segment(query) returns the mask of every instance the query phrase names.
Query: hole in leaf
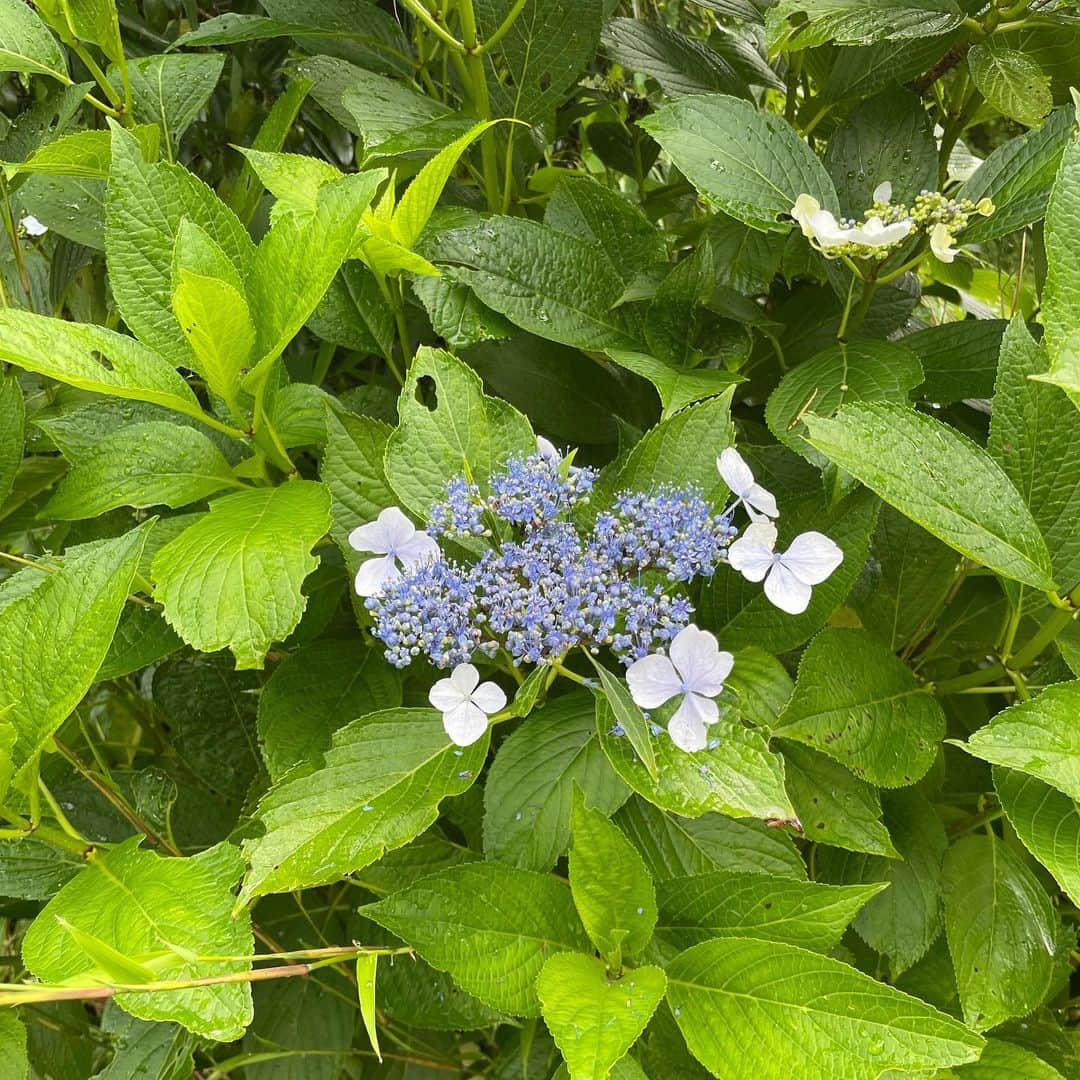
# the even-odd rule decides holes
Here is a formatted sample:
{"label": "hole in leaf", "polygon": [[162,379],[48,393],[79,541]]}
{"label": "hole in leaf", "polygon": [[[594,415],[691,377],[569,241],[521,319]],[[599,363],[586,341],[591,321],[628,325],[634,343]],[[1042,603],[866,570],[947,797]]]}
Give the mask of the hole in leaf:
{"label": "hole in leaf", "polygon": [[435,381],[429,376],[425,375],[418,378],[415,394],[416,401],[434,413],[438,407],[438,400]]}

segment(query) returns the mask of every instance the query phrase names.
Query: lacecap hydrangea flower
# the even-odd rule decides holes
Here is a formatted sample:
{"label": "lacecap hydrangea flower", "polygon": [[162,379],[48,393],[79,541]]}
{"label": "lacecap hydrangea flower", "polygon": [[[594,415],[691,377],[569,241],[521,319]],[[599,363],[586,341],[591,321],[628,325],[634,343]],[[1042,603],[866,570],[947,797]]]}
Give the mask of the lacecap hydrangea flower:
{"label": "lacecap hydrangea flower", "polygon": [[959,251],[954,245],[955,236],[966,227],[972,214],[977,213],[987,216],[995,211],[992,201],[986,198],[976,204],[966,199],[950,198],[938,192],[922,191],[910,206],[893,202],[892,182],[884,181],[873,191],[873,205],[866,210],[861,221],[837,219],[832,212],[822,208],[818,199],[809,193],[800,194],[789,212],[811,244],[828,258],[880,259],[888,255],[914,232],[922,228],[928,238],[931,252],[940,261],[951,263]]}
{"label": "lacecap hydrangea flower", "polygon": [[[482,659],[496,666],[548,665],[564,673],[563,661],[576,649],[594,656],[607,649],[626,666],[631,695],[641,708],[655,708],[681,695],[667,729],[682,749],[702,749],[707,725],[718,719],[717,697],[734,662],[710,633],[691,624],[695,606],[684,588],[695,579],[712,577],[725,562],[765,583],[766,595],[785,610],[793,609],[840,562],[821,555],[821,534],[802,534],[783,555],[774,556],[776,502],[735,449],[727,448],[717,457],[717,469],[734,496],[727,506],[716,508],[695,485],[659,484],[649,491],[626,490],[606,495],[602,506],[585,514],[599,476],[595,469],[577,466],[544,439],[533,454],[512,456],[480,486],[464,475],[449,479],[442,498],[430,508],[426,533],[393,506],[349,536],[354,547],[378,556],[362,564],[356,581],[389,662],[402,669],[418,658],[453,673],[433,686],[429,701],[442,712],[448,735],[462,746],[478,739],[505,704],[505,694],[494,682],[482,683],[472,661]],[[744,543],[732,518],[741,506],[751,519]],[[730,555],[741,542],[739,567]]]}

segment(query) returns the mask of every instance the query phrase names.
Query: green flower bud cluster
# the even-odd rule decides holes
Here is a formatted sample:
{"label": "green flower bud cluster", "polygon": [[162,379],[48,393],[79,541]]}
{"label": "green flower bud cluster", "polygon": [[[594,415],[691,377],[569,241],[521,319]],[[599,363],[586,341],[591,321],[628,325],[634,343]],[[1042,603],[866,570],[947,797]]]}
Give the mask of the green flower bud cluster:
{"label": "green flower bud cluster", "polygon": [[954,236],[966,228],[972,215],[978,213],[987,217],[995,210],[992,201],[986,197],[977,204],[966,198],[948,198],[939,192],[924,190],[917,196],[911,209],[904,212],[918,225],[928,232],[932,231],[935,225],[944,225],[949,233]]}

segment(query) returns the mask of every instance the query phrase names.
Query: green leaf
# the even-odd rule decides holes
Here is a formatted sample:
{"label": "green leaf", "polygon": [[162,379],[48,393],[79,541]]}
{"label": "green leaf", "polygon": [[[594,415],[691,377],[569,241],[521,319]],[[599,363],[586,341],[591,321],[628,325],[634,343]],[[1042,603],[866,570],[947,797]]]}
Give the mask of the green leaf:
{"label": "green leaf", "polygon": [[974,219],[963,233],[965,241],[978,243],[1006,234],[1042,219],[1047,209],[1047,202],[1064,149],[1074,129],[1074,108],[1070,105],[1055,110],[1041,127],[1029,131],[998,146],[960,188],[956,195],[976,202],[990,197],[995,208],[991,217]]}
{"label": "green leaf", "polygon": [[206,232],[239,271],[247,268],[255,248],[244,226],[214,192],[185,167],[167,163],[145,164],[135,138],[114,124],[110,180],[106,208],[106,252],[111,290],[125,323],[143,342],[176,365],[189,366],[192,356],[172,309],[172,268],[175,243],[182,221],[186,218]]}
{"label": "green leaf", "polygon": [[658,779],[656,756],[650,731],[644,715],[631,696],[628,686],[590,655],[590,659],[598,675],[604,697],[597,696],[597,720],[600,721],[602,708],[605,713],[609,710],[615,721],[626,737],[653,783]]}
{"label": "green leaf", "polygon": [[432,967],[449,972],[461,987],[492,1007],[516,1016],[537,1016],[540,1010],[534,983],[549,955],[564,951],[583,951],[589,948],[588,940],[575,912],[569,887],[552,876],[511,868],[496,862],[466,864],[436,873],[375,904],[360,908],[361,912],[410,944]]}
{"label": "green leaf", "polygon": [[992,1038],[987,1041],[978,1061],[953,1070],[957,1080],[1064,1080],[1063,1074],[1027,1049],[999,1039]]}
{"label": "green leaf", "polygon": [[601,475],[593,502],[597,503],[621,490],[649,490],[663,483],[690,484],[700,488],[705,498],[720,505],[729,497],[729,491],[717,472],[716,459],[720,452],[735,441],[731,413],[731,387],[721,396],[683,409],[649,430],[624,460],[619,459]]}
{"label": "green leaf", "polygon": [[[359,261],[351,261],[344,264],[308,321],[307,326],[322,339],[365,354],[392,355],[395,331],[393,313],[386,304],[373,273]],[[443,286],[447,284],[444,278],[417,278],[412,283],[413,289],[424,298],[419,286]],[[463,342],[451,340],[452,334],[441,332],[447,329],[439,323],[436,315],[432,314],[433,323],[440,335],[447,338],[450,344],[457,345]],[[461,290],[472,297],[466,288]]]}
{"label": "green leaf", "polygon": [[228,463],[214,442],[195,428],[159,421],[127,425],[105,436],[88,452],[75,457],[72,468],[57,487],[42,513],[51,518],[67,520],[95,517],[119,506],[150,507],[158,505],[180,507],[202,499],[224,488],[239,486]]}
{"label": "green leaf", "polygon": [[75,855],[31,836],[16,840],[0,840],[0,890],[6,898],[46,901],[55,895],[63,885],[83,869],[85,862]]}
{"label": "green leaf", "polygon": [[1076,903],[1080,895],[1080,812],[1075,801],[1037,779],[1015,770],[995,766],[993,771],[994,785],[1010,823],[1025,846],[1053,875],[1067,895]]}
{"label": "green leaf", "polygon": [[386,473],[398,498],[408,509],[425,519],[433,503],[444,497],[446,482],[468,468],[472,481],[484,488],[492,472],[514,454],[529,454],[535,451],[535,441],[527,420],[507,403],[484,395],[479,377],[461,361],[442,351],[422,346],[413,361],[399,403],[400,426],[390,435],[386,448]]}
{"label": "green leaf", "polygon": [[881,820],[882,813],[881,802],[877,789],[856,777],[841,765],[815,750],[793,743],[781,743],[785,766],[786,787],[806,835],[815,842],[856,851],[890,857],[896,854],[887,830]]}
{"label": "green leaf", "polygon": [[113,1055],[107,1066],[94,1076],[99,1080],[141,1080],[149,1074],[157,1080],[184,1080],[194,1068],[193,1052],[196,1046],[196,1038],[189,1032],[175,1024],[140,1021],[114,1005],[108,1005],[102,1018],[102,1030],[108,1033],[115,1047]]}
{"label": "green leaf", "polygon": [[664,995],[667,981],[661,968],[650,966],[624,970],[620,978],[611,979],[600,960],[579,953],[557,953],[548,959],[537,980],[537,991],[542,1005],[544,1020],[566,1062],[569,1080],[606,1080],[616,1062],[625,1055],[644,1029]]}
{"label": "green leaf", "polygon": [[887,505],[880,514],[872,545],[872,560],[879,573],[874,576],[872,589],[851,599],[851,605],[857,612],[864,626],[894,652],[914,643],[927,634],[936,616],[943,608],[962,561],[959,555],[902,514]]}
{"label": "green leaf", "polygon": [[[298,75],[291,79],[285,89],[274,102],[254,137],[251,148],[258,151],[276,152],[281,149],[312,86],[311,80]],[[262,188],[249,162],[245,161],[239,173],[231,181],[223,183],[221,193],[227,204],[234,209],[241,221],[248,223],[254,214],[262,196]]]}
{"label": "green leaf", "polygon": [[743,381],[743,377],[726,369],[714,368],[678,369],[647,354],[618,349],[608,349],[607,354],[618,365],[643,377],[654,385],[663,407],[663,420],[669,420],[688,405],[710,398],[727,395],[733,386]]}
{"label": "green leaf", "polygon": [[857,776],[879,787],[898,787],[912,784],[922,777],[932,764],[945,731],[945,717],[939,704],[919,683],[908,667],[869,634],[852,629],[826,628],[809,644],[801,659],[794,693],[776,726],[777,734],[816,747],[850,769]]}
{"label": "green leaf", "polygon": [[362,1018],[371,1045],[379,1061],[382,1061],[376,1022],[376,982],[378,958],[378,952],[362,952],[357,955],[355,972]]}
{"label": "green leaf", "polygon": [[14,1008],[0,1012],[0,1080],[26,1080],[29,1074],[30,1066],[27,1050],[27,1032]]}
{"label": "green leaf", "polygon": [[810,48],[831,42],[842,45],[869,45],[885,39],[890,41],[914,39],[943,34],[959,25],[965,17],[954,0],[780,0],[765,16],[770,53]]}
{"label": "green leaf", "polygon": [[446,146],[428,162],[412,180],[396,206],[390,222],[390,227],[397,242],[409,249],[414,247],[428,222],[461,156],[471,144],[498,121],[482,121]]}
{"label": "green leaf", "polygon": [[0,377],[0,506],[4,503],[11,491],[15,478],[23,459],[25,432],[25,404],[22,390],[17,378],[13,376]]}
{"label": "green leaf", "polygon": [[961,33],[957,31],[949,34],[910,39],[900,48],[888,41],[862,46],[847,47],[834,51],[822,97],[823,104],[833,105],[870,96],[903,84],[928,70],[945,55]]}
{"label": "green leaf", "polygon": [[544,214],[544,224],[572,236],[578,237],[602,249],[613,271],[629,286],[642,271],[667,265],[668,254],[662,233],[637,206],[597,180],[587,176],[576,175],[567,169],[567,175],[560,178],[547,203]]}
{"label": "green leaf", "polygon": [[[6,162],[3,167],[9,179],[24,174],[55,175],[93,179],[107,179],[110,171],[112,138],[110,132],[98,129],[71,132],[42,145],[21,162]],[[152,160],[157,156],[160,133],[156,126],[140,125],[131,129],[145,156]]]}
{"label": "green leaf", "polygon": [[528,219],[499,216],[439,235],[433,256],[437,262],[453,264],[455,279],[467,284],[484,304],[533,334],[583,349],[634,348],[636,340],[632,327],[617,304],[626,286],[601,247],[589,240]]}
{"label": "green leaf", "polygon": [[606,24],[603,34],[604,48],[614,61],[624,67],[654,78],[668,94],[673,96],[721,92],[744,98],[749,97],[749,82],[763,86],[777,86],[776,76],[752,50],[745,48],[739,39],[720,30],[707,44],[661,24],[634,18],[613,18]]}
{"label": "green leaf", "polygon": [[988,725],[975,732],[963,746],[970,753],[984,760],[1034,776],[1056,788],[1075,800],[1080,800],[1080,731],[1074,721],[1080,704],[1080,680],[1050,686],[1030,700],[1021,702],[999,712]]}
{"label": "green leaf", "polygon": [[690,182],[718,209],[758,230],[786,232],[791,224],[780,217],[789,214],[799,194],[807,193],[817,198],[824,207],[835,208],[836,199],[831,178],[811,149],[780,116],[762,113],[743,100],[722,95],[694,95],[664,106],[639,122],[659,143]]}
{"label": "green leaf", "polygon": [[361,649],[355,638],[340,640],[321,640],[287,657],[274,671],[259,697],[258,728],[264,759],[272,780],[278,781],[298,764],[318,765],[335,732],[349,722],[368,713],[394,708],[401,704],[400,677],[374,649]]}
{"label": "green leaf", "polygon": [[659,882],[682,876],[702,874],[715,869],[726,869],[767,874],[784,878],[806,879],[806,870],[801,857],[787,833],[751,819],[736,820],[719,814],[707,814],[696,819],[683,818],[663,811],[636,795],[620,809],[616,816],[617,823],[642,854],[654,879]]}
{"label": "green leaf", "polygon": [[783,942],[826,953],[834,948],[859,909],[886,886],[882,885],[841,886],[794,880],[777,880],[759,873],[718,870],[698,876],[668,879],[658,886],[660,914],[656,932],[679,950],[716,938],[752,936],[759,940]]}
{"label": "green leaf", "polygon": [[131,585],[152,523],[146,524],[115,539],[98,541],[66,549],[60,569],[37,580],[31,589],[6,604],[0,624],[0,711],[6,707],[3,723],[13,725],[19,735],[10,756],[15,769],[20,769],[38,753],[87,692],[106,654]]}
{"label": "green leaf", "polygon": [[[516,333],[517,328],[505,318],[484,305],[468,286],[451,280],[448,274],[437,277],[416,275],[410,282],[410,286],[424,307],[435,331],[449,346],[459,348],[484,342],[505,339]],[[470,355],[470,363],[475,364],[476,356]]]}
{"label": "green leaf", "polygon": [[569,858],[569,878],[575,904],[587,933],[599,952],[617,969],[621,963],[621,956],[637,956],[650,941],[657,918],[657,901],[651,877],[641,857],[632,845],[601,811],[586,806],[580,790],[575,788],[571,818],[572,845]]}
{"label": "green leaf", "polygon": [[668,998],[690,1050],[716,1075],[722,1075],[732,1060],[739,1060],[739,1068],[761,1080],[784,1080],[791,1075],[791,1046],[799,1046],[803,1075],[861,1080],[875,1080],[890,1068],[908,1072],[931,1070],[976,1060],[984,1041],[951,1017],[838,961],[790,945],[732,937],[703,943],[680,954],[668,967]]}
{"label": "green leaf", "polygon": [[65,59],[59,44],[36,13],[22,0],[0,0],[0,71],[30,75],[45,74],[64,83],[69,83]]}
{"label": "green leaf", "polygon": [[95,683],[118,678],[158,662],[181,648],[182,643],[165,621],[158,609],[132,604],[123,612],[108,653],[97,673]]}
{"label": "green leaf", "polygon": [[195,396],[184,380],[167,361],[129,337],[90,323],[74,323],[11,308],[0,310],[0,357],[24,369],[85,390],[127,399],[151,402],[194,417],[204,416]]}
{"label": "green leaf", "polygon": [[469,789],[487,754],[488,738],[483,738],[458,755],[444,732],[440,714],[428,709],[392,709],[363,717],[334,732],[322,766],[281,779],[261,800],[255,817],[266,827],[264,835],[246,840],[242,849],[251,867],[241,892],[242,903],[272,892],[284,892],[332,882],[377,860],[386,851],[408,843],[436,820],[441,799]]}
{"label": "green leaf", "polygon": [[695,252],[675,265],[658,285],[645,313],[644,332],[646,343],[654,356],[677,368],[692,368],[701,363],[704,354],[697,346],[700,310],[711,297],[715,287],[712,254],[706,237]]}
{"label": "green leaf", "polygon": [[873,191],[886,179],[892,184],[892,197],[895,202],[910,205],[923,190],[936,190],[938,183],[938,153],[929,118],[919,97],[906,90],[893,88],[858,105],[845,122],[834,131],[829,139],[823,162],[834,182],[843,208],[856,216],[873,205]]}
{"label": "green leaf", "polygon": [[1045,243],[1047,271],[1042,310],[1046,344],[1050,359],[1050,374],[1046,378],[1062,388],[1080,408],[1080,319],[1077,315],[1077,305],[1080,300],[1080,258],[1072,240],[1075,222],[1080,211],[1080,141],[1074,129],[1064,151],[1046,210]]}
{"label": "green leaf", "polygon": [[882,341],[856,341],[831,347],[790,369],[768,399],[765,416],[769,427],[777,439],[815,464],[823,465],[823,458],[805,441],[807,415],[832,417],[846,402],[886,400],[906,405],[911,390],[923,381],[923,371],[915,355],[904,346]]}
{"label": "green leaf", "polygon": [[1001,340],[1007,321],[1002,319],[966,319],[926,328],[901,338],[901,343],[915,352],[924,370],[925,380],[920,389],[920,395],[924,400],[938,404],[947,404],[970,398],[988,398],[992,396]]}
{"label": "green leaf", "polygon": [[894,979],[924,956],[941,931],[941,863],[948,844],[943,826],[934,809],[916,789],[883,793],[887,821],[898,857],[886,858],[824,850],[819,853],[819,865],[828,880],[844,884],[884,882],[890,887],[869,901],[856,918],[854,926],[859,935],[873,949],[888,956]]}
{"label": "green leaf", "polygon": [[972,46],[967,55],[967,65],[972,82],[986,99],[987,103],[1004,115],[1030,127],[1035,125],[1050,112],[1053,102],[1049,76],[1044,73],[1037,60],[1018,50],[1002,46],[991,39]]}
{"label": "green leaf", "polygon": [[67,0],[63,7],[71,32],[81,40],[97,45],[113,63],[124,64],[124,47],[121,37],[116,0]]}
{"label": "green leaf", "polygon": [[877,402],[845,406],[835,418],[807,417],[811,444],[896,508],[955,549],[1004,576],[1043,589],[1053,589],[1049,554],[1037,526],[1006,474],[979,447],[940,421],[892,403]]}
{"label": "green leaf", "polygon": [[533,712],[528,723],[520,725],[499,747],[485,779],[483,838],[486,857],[529,870],[548,871],[567,848],[570,838],[571,795],[576,785],[584,792],[587,803],[605,814],[613,813],[625,800],[630,791],[607,762],[596,734],[594,701],[591,694],[577,692],[552,700]]}
{"label": "green leaf", "polygon": [[[155,125],[160,131],[166,147],[178,149],[181,138],[205,106],[219,81],[225,62],[225,54],[206,53],[187,55],[153,55],[127,61],[127,70],[132,92],[132,114],[137,123]],[[122,76],[110,68],[109,80],[115,87],[122,87]]]}
{"label": "green leaf", "polygon": [[[237,850],[221,844],[192,858],[166,858],[138,848],[142,837],[133,837],[106,853],[93,856],[87,869],[63,887],[29,927],[23,942],[23,958],[28,970],[49,983],[70,980],[74,985],[93,986],[102,983],[97,963],[62,925],[62,920],[108,947],[152,968],[157,981],[182,980],[246,971],[251,967],[247,959],[207,962],[202,956],[246,957],[254,953],[249,918],[231,916],[232,887],[243,869]],[[242,982],[168,991],[120,991],[115,996],[118,1005],[143,1020],[177,1022],[197,1034],[222,1042],[239,1038],[252,1018],[250,986]]]}
{"label": "green leaf", "polygon": [[966,1023],[978,1030],[987,1030],[1012,1017],[1025,1016],[1042,1001],[1049,988],[1054,969],[1056,922],[1050,900],[1033,873],[1011,849],[992,834],[964,836],[947,851],[944,864],[944,904],[946,933]]}
{"label": "green leaf", "polygon": [[[261,668],[271,643],[285,639],[298,624],[307,600],[300,591],[304,579],[319,563],[309,552],[330,526],[330,496],[323,485],[296,479],[276,488],[260,488],[221,497],[211,504],[211,509],[155,554],[152,566],[156,598],[162,603],[167,620],[186,642],[206,653],[229,647],[234,654],[238,668]],[[248,587],[253,580],[261,583],[257,590]]]}
{"label": "green leaf", "polygon": [[226,652],[205,656],[186,651],[159,664],[154,671],[151,686],[155,709],[169,729],[171,749],[192,777],[207,809],[214,808],[227,829],[239,815],[248,789],[258,773],[259,758],[255,733],[258,680],[254,673],[235,670],[231,657]]}
{"label": "green leaf", "polygon": [[247,301],[235,286],[220,278],[194,273],[181,266],[178,271],[172,298],[172,309],[193,355],[191,367],[204,376],[210,389],[222,397],[232,413],[238,418],[242,415],[238,401],[241,373],[248,365],[256,336]]}
{"label": "green leaf", "polygon": [[[365,152],[369,154],[377,147],[392,136],[424,125],[450,114],[449,107],[407,87],[401,82],[351,65],[331,66],[330,58],[323,57],[324,66],[318,69],[328,93],[330,81],[341,83],[337,101],[352,121],[352,125],[363,141]],[[320,96],[321,88],[316,86],[316,96]]]}
{"label": "green leaf", "polygon": [[81,950],[93,963],[92,974],[105,982],[122,985],[134,985],[154,981],[155,972],[144,964],[131,959],[106,942],[76,927],[58,913],[54,918],[61,931],[69,936],[76,947]]}
{"label": "green leaf", "polygon": [[795,815],[784,789],[782,760],[770,752],[763,736],[726,717],[710,727],[710,741],[717,745],[694,753],[678,750],[665,731],[653,739],[658,778],[654,781],[625,737],[613,734],[615,719],[605,700],[597,699],[597,727],[603,749],[615,770],[628,785],[660,808],[688,817],[695,817],[713,811],[736,817],[752,816],[765,819],[788,820]]}
{"label": "green leaf", "polygon": [[1054,575],[1066,592],[1080,582],[1080,540],[1074,525],[1080,510],[1080,416],[1062,392],[1037,380],[1047,370],[1046,352],[1033,340],[1019,316],[1010,325],[1003,336],[987,450],[1013,482],[1041,530],[1051,554]]}
{"label": "green leaf", "polygon": [[315,211],[306,222],[291,214],[281,215],[257,247],[246,282],[251,311],[257,332],[254,373],[278,357],[313,312],[356,243],[361,218],[386,173],[379,170],[344,176],[319,188]]}
{"label": "green leaf", "polygon": [[[533,124],[549,121],[595,55],[605,12],[603,0],[526,0],[509,31],[487,55],[489,67],[487,77],[491,85],[491,115],[517,118]],[[516,7],[514,0],[476,0],[475,7],[480,39],[490,38]],[[497,77],[505,72],[505,82]]]}

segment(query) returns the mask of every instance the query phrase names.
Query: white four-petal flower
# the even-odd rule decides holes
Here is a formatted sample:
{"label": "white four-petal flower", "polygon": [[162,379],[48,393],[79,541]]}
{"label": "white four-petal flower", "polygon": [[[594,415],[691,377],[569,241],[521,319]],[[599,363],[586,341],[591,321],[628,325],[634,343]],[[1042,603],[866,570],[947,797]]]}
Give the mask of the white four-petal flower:
{"label": "white four-petal flower", "polygon": [[703,750],[707,743],[707,726],[718,720],[719,710],[714,699],[721,691],[734,663],[733,654],[719,650],[715,635],[689,624],[673,639],[667,655],[653,654],[636,661],[628,669],[626,675],[632,698],[643,709],[657,708],[680,694],[682,701],[668,723],[668,730],[674,744],[688,753]]}
{"label": "white four-petal flower", "polygon": [[387,585],[399,578],[402,573],[399,563],[408,570],[424,561],[433,561],[439,557],[440,551],[437,542],[423,531],[418,530],[398,507],[389,507],[381,512],[375,521],[358,527],[351,532],[348,539],[351,546],[358,551],[374,553],[382,557],[365,561],[357,572],[355,587],[358,594],[365,597],[376,595]]}
{"label": "white four-petal flower", "polygon": [[764,580],[764,594],[777,607],[789,614],[796,615],[805,611],[811,598],[812,586],[824,582],[843,561],[843,551],[828,537],[815,531],[799,534],[784,553],[774,552],[778,532],[772,522],[760,521],[749,525],[740,537],[730,545],[728,556],[729,564],[748,580],[755,582]]}
{"label": "white four-petal flower", "polygon": [[508,701],[504,692],[495,682],[480,683],[478,670],[471,663],[461,663],[454,668],[450,676],[435,683],[429,693],[429,702],[442,713],[443,725],[452,742],[459,746],[468,746],[480,739],[487,729],[489,716],[502,710]]}
{"label": "white four-petal flower", "polygon": [[721,477],[736,497],[737,501],[745,507],[751,519],[755,521],[770,517],[777,517],[779,512],[774,496],[762,486],[755,481],[752,470],[736,449],[729,447],[723,450],[716,460],[717,467]]}

